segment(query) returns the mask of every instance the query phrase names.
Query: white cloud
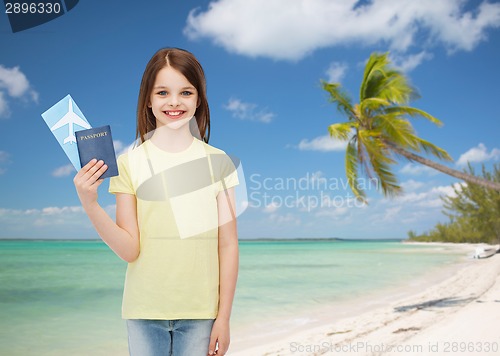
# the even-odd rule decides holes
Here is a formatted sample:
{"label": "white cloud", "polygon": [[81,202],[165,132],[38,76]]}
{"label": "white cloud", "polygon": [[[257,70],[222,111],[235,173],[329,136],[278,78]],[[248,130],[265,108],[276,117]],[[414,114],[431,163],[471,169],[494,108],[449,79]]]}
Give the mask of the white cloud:
{"label": "white cloud", "polygon": [[333,138],[328,135],[317,137],[311,140],[306,139],[302,139],[298,145],[299,150],[306,150],[321,151],[325,152],[330,151],[344,151],[347,145],[347,141],[341,141]]}
{"label": "white cloud", "polygon": [[434,56],[426,51],[421,51],[420,53],[409,55],[395,54],[391,54],[391,60],[394,65],[404,72],[410,72],[421,64],[425,60],[430,60]]}
{"label": "white cloud", "polygon": [[414,203],[419,202],[423,200],[425,200],[428,195],[427,193],[421,192],[420,193],[414,192],[410,192],[394,198],[398,203],[404,203],[402,204],[409,203]]}
{"label": "white cloud", "polygon": [[257,104],[250,103],[244,102],[240,100],[235,98],[231,98],[224,108],[232,113],[232,116],[242,120],[256,121],[266,123],[270,123],[274,119],[275,115],[274,113],[270,112],[266,109],[260,109]]}
{"label": "white cloud", "polygon": [[76,171],[73,165],[71,164],[67,164],[67,165],[56,168],[52,173],[52,176],[57,177],[65,177],[71,175],[71,174],[75,175],[76,173]]}
{"label": "white cloud", "polygon": [[70,207],[64,206],[66,207],[47,207],[42,209],[41,212],[42,215],[59,215],[69,213],[83,213],[84,211],[82,207],[80,206],[68,206]]}
{"label": "white cloud", "polygon": [[340,82],[343,78],[348,68],[348,65],[344,63],[336,62],[332,62],[326,72],[328,79],[327,77],[328,82],[332,83],[336,83]]}
{"label": "white cloud", "polygon": [[[85,213],[81,206],[48,206],[50,207],[38,208],[20,209],[0,208],[0,224],[1,228],[0,237],[10,237],[14,236],[39,238],[43,235],[52,238],[67,238],[96,236],[96,234]],[[115,205],[111,205],[103,207],[114,220]]]}
{"label": "white cloud", "polygon": [[401,183],[401,185],[402,187],[405,192],[411,192],[417,190],[423,186],[425,184],[411,179],[409,180]]}
{"label": "white cloud", "polygon": [[420,164],[408,163],[402,168],[401,168],[399,172],[403,174],[412,175],[423,175],[421,174],[430,175],[435,175],[439,172],[427,166]]}
{"label": "white cloud", "polygon": [[4,218],[8,216],[39,216],[62,215],[70,213],[73,214],[75,213],[80,214],[84,214],[84,209],[80,206],[69,206],[57,207],[54,206],[50,207],[46,207],[39,209],[33,208],[22,210],[23,209],[18,209],[0,208],[0,217]]}
{"label": "white cloud", "polygon": [[345,219],[348,214],[350,210],[350,208],[346,207],[328,207],[330,208],[326,208],[318,209],[318,210],[315,214],[316,217],[324,217],[334,219],[341,219],[339,218]]}
{"label": "white cloud", "polygon": [[113,140],[113,146],[116,153],[117,151],[117,153],[125,148],[126,148],[123,142],[119,140]]}
{"label": "white cloud", "polygon": [[297,225],[295,226],[301,225],[301,219],[297,217],[290,213],[288,213],[283,215],[277,214],[272,214],[269,216],[269,220],[276,226],[283,225],[288,226],[293,225]]}
{"label": "white cloud", "polygon": [[454,190],[456,189],[460,191],[462,187],[466,187],[466,183],[456,183],[451,186],[440,186],[432,188],[429,192],[429,194],[436,194],[440,196],[444,195],[446,196],[455,197],[456,195]]}
{"label": "white cloud", "polygon": [[84,210],[81,206],[65,206],[63,207],[47,207],[43,208],[39,211],[34,211],[33,213],[35,220],[31,223],[36,227],[47,227],[58,226],[62,229],[78,226],[83,226],[88,225],[88,220],[86,217]]}
{"label": "white cloud", "polygon": [[80,226],[78,227],[88,226],[88,221],[86,218],[82,207],[78,206],[74,206],[72,207],[48,207],[40,209],[28,209],[24,210],[20,209],[0,209],[0,222],[2,222],[2,228],[7,231],[11,228],[17,231],[17,230],[26,229],[26,232],[34,228],[48,226],[64,226],[71,227]]}
{"label": "white cloud", "polygon": [[119,156],[128,152],[134,148],[135,146],[135,142],[132,143],[128,145],[125,145],[122,141],[118,140],[113,140],[113,145],[116,153],[116,157],[120,157]]}
{"label": "white cloud", "polygon": [[473,147],[466,152],[460,156],[456,164],[460,166],[466,166],[468,162],[472,163],[476,163],[483,162],[491,160],[498,160],[500,157],[500,149],[494,148],[489,152],[484,144],[480,143],[477,147]]}
{"label": "white cloud", "polygon": [[272,202],[266,206],[265,207],[263,210],[265,213],[273,213],[279,209],[279,204],[276,203],[276,202]]}
{"label": "white cloud", "polygon": [[384,197],[380,199],[375,200],[369,208],[372,214],[364,218],[375,226],[393,226],[398,229],[403,225],[410,229],[414,229],[418,227],[423,230],[427,230],[442,218],[443,201],[442,197],[446,196],[455,197],[454,187],[459,191],[466,183],[456,183],[452,185],[428,187],[424,185],[418,188],[420,182],[410,181],[406,184],[415,187],[415,191],[407,192],[404,195],[393,198]]}
{"label": "white cloud", "polygon": [[466,185],[465,183],[456,183],[451,186],[441,186],[435,187],[426,193],[425,199],[418,204],[420,207],[427,208],[442,208],[443,204],[443,200],[441,198],[445,196],[452,197],[456,197],[456,192],[455,194],[454,188],[460,191],[462,187]]}
{"label": "white cloud", "polygon": [[0,218],[2,218],[10,214],[16,214],[21,211],[14,209],[12,209],[0,208]]}
{"label": "white cloud", "polygon": [[195,9],[190,12],[184,32],[189,39],[207,38],[231,52],[253,57],[261,56],[282,60],[298,60],[318,49],[339,45],[356,43],[361,45],[388,44],[392,50],[404,52],[413,47],[420,46],[426,48],[442,44],[448,51],[471,50],[480,42],[486,40],[486,30],[500,26],[500,4],[483,1],[480,5],[472,4],[470,10],[465,10],[466,1],[448,0],[375,0],[361,4],[359,0],[216,0],[209,3],[207,10]]}
{"label": "white cloud", "polygon": [[451,186],[440,186],[434,187],[426,191],[422,192],[412,192],[406,193],[393,199],[395,201],[399,204],[407,205],[408,203],[412,208],[419,207],[427,207],[440,208],[442,204],[441,196],[448,196],[452,197],[456,196],[453,188],[460,190],[462,186],[465,186],[465,183],[456,183]]}
{"label": "white cloud", "polygon": [[445,196],[452,197],[456,197],[454,188],[456,188],[459,192],[464,185],[465,187],[465,183],[456,183],[452,185],[434,187],[420,195],[421,199],[416,203],[417,206],[424,209],[431,208],[441,209],[443,205],[443,201],[441,198]]}
{"label": "white cloud", "polygon": [[7,68],[0,64],[0,88],[7,90],[8,94],[12,97],[18,98],[24,95],[28,92],[32,97],[33,101],[37,98],[35,93],[31,92],[30,85],[26,77],[19,69],[19,67]]}
{"label": "white cloud", "polygon": [[[140,144],[139,140],[136,140],[128,145],[123,142],[119,140],[113,140],[113,145],[115,152],[116,158],[117,158],[122,155],[131,151]],[[153,131],[148,134],[148,135],[152,135]]]}
{"label": "white cloud", "polygon": [[0,117],[6,117],[10,115],[10,110],[5,93],[10,97],[24,100],[28,99],[35,102],[38,102],[38,93],[32,89],[29,82],[24,73],[19,70],[19,67],[7,68],[0,64]]}

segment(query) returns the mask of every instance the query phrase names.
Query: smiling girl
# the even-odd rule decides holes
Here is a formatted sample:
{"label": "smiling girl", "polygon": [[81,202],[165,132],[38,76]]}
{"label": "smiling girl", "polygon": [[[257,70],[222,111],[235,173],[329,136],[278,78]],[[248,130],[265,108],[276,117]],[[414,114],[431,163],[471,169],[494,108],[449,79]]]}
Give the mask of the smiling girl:
{"label": "smiling girl", "polygon": [[229,346],[229,323],[238,272],[238,249],[234,187],[238,182],[235,165],[223,151],[208,144],[210,129],[210,117],[203,69],[195,57],[187,51],[174,48],[166,48],[158,51],[147,64],[140,87],[137,115],[137,137],[140,145],[118,158],[119,176],[111,178],[109,191],[116,195],[116,223],[112,220],[97,202],[97,189],[103,180],[99,178],[107,168],[103,162],[94,160],[82,168],[73,180],[83,207],[101,238],[119,257],[128,262],[121,315],[127,320],[129,351],[132,356],[174,355],[185,356],[225,355]]}

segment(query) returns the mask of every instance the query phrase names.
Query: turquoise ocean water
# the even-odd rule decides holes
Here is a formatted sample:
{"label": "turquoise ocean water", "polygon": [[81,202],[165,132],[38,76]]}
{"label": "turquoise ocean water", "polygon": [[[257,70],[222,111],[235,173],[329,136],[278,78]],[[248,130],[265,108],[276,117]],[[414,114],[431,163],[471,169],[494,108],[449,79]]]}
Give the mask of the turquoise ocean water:
{"label": "turquoise ocean water", "polygon": [[[0,241],[0,355],[127,355],[127,341],[125,324],[121,319],[121,297],[126,264],[117,257],[101,241]],[[325,240],[297,241],[240,241],[240,272],[232,319],[233,335],[254,322],[265,326],[266,320],[304,313],[320,306],[360,297],[373,292],[409,284],[417,277],[460,261],[464,253],[445,251],[441,248],[392,242],[369,242]]]}

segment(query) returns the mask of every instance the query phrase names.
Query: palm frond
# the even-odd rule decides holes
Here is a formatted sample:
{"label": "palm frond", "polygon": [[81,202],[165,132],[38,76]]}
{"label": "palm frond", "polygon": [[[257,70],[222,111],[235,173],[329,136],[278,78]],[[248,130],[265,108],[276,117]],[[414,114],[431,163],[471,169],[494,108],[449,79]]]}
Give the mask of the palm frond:
{"label": "palm frond", "polygon": [[385,82],[386,85],[383,87],[379,95],[394,103],[403,104],[409,102],[411,98],[415,95],[415,90],[409,83],[406,77],[400,72],[396,70],[392,70],[387,73],[387,78]]}
{"label": "palm frond", "polygon": [[329,126],[328,125],[328,130],[331,137],[344,141],[348,140],[352,131],[356,129],[357,123],[349,122],[345,122],[347,123],[336,123]]}
{"label": "palm frond", "polygon": [[370,55],[370,56],[366,64],[360,89],[360,101],[366,98],[375,97],[375,95],[369,95],[373,91],[372,86],[377,83],[371,79],[380,69],[389,64],[387,53],[383,54],[375,52]]}
{"label": "palm frond", "polygon": [[392,114],[399,115],[401,116],[408,115],[412,117],[416,117],[420,116],[427,119],[438,126],[442,126],[443,124],[441,121],[428,113],[422,110],[416,108],[405,106],[395,106],[386,109],[386,112]]}
{"label": "palm frond", "polygon": [[452,161],[453,160],[449,154],[443,149],[419,137],[415,136],[415,140],[418,142],[419,148],[424,150],[425,152],[434,156],[440,159],[448,161]]}
{"label": "palm frond", "polygon": [[364,146],[368,155],[371,168],[375,174],[378,180],[378,183],[384,194],[390,196],[395,196],[401,194],[402,189],[398,184],[397,178],[390,168],[390,165],[396,163],[391,157],[389,151],[381,139],[376,139],[376,135],[371,132],[365,131],[360,131],[359,136],[360,144]]}
{"label": "palm frond", "polygon": [[370,57],[366,66],[360,93],[360,100],[376,97],[384,99],[396,104],[402,104],[406,103],[411,99],[416,96],[416,91],[410,84],[407,78],[403,73],[391,66],[391,63],[388,57],[388,53],[381,54],[377,53],[373,53]]}
{"label": "palm frond", "polygon": [[394,116],[389,114],[382,114],[374,118],[375,122],[376,120],[377,129],[378,127],[381,131],[385,141],[390,141],[405,148],[418,149],[418,144],[415,138],[415,132],[412,125],[408,120],[399,118],[398,116]]}
{"label": "palm frond", "polygon": [[360,106],[360,110],[361,112],[365,112],[369,110],[372,111],[376,111],[391,105],[391,103],[385,99],[379,98],[375,98],[371,97],[373,98],[366,98],[361,101],[359,105]]}
{"label": "palm frond", "polygon": [[351,139],[347,146],[346,150],[345,163],[346,174],[349,186],[357,198],[361,199],[362,201],[366,203],[366,195],[363,190],[358,189],[359,187],[358,180],[359,182],[358,172],[359,164],[357,152],[356,141]]}
{"label": "palm frond", "polygon": [[415,89],[411,87],[406,77],[400,72],[398,70],[386,68],[384,72],[380,72],[377,76],[373,76],[373,91],[371,94],[378,97],[383,98],[395,104],[406,104],[415,94]]}
{"label": "palm frond", "polygon": [[353,116],[353,108],[351,99],[347,93],[342,89],[341,83],[329,83],[325,81],[321,81],[324,90],[328,92],[330,96],[329,101],[335,104],[336,102],[338,110],[346,114],[350,120]]}

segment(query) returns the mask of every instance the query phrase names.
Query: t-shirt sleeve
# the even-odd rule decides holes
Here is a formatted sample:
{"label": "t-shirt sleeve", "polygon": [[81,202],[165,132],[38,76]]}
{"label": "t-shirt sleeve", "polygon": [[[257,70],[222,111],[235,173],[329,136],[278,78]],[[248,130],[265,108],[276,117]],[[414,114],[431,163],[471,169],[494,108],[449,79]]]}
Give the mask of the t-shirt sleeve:
{"label": "t-shirt sleeve", "polygon": [[238,174],[237,169],[239,162],[235,157],[231,157],[224,153],[220,158],[220,169],[219,178],[220,176],[219,185],[219,191],[226,190],[235,186],[239,184]]}
{"label": "t-shirt sleeve", "polygon": [[133,188],[132,182],[130,176],[130,168],[128,163],[127,154],[122,154],[124,155],[119,156],[117,160],[119,175],[110,178],[109,192],[113,194],[120,193],[125,193],[135,195],[135,191]]}

